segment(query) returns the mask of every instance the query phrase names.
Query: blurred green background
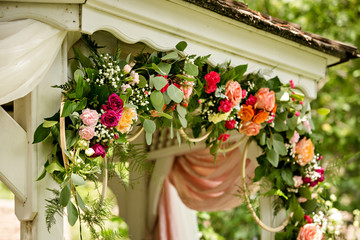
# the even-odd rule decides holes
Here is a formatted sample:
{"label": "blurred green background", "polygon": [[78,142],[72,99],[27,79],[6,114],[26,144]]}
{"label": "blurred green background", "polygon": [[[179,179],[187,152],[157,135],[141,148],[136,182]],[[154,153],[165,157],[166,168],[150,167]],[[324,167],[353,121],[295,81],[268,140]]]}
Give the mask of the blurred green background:
{"label": "blurred green background", "polygon": [[[346,224],[348,228],[358,229],[358,222],[354,224],[354,212],[358,217],[359,213],[356,209],[360,207],[360,193],[358,189],[360,185],[360,157],[359,153],[360,145],[360,58],[328,69],[328,78],[319,83],[319,91],[317,100],[312,103],[312,109],[327,108],[332,111],[326,116],[312,115],[318,133],[322,134],[323,142],[319,151],[323,154],[326,161],[326,181],[327,197],[335,200],[334,207],[347,212]],[[261,0],[251,1],[243,1],[253,10],[300,25],[304,31],[315,33],[324,37],[353,45],[360,49],[360,0]],[[224,239],[260,239],[259,230],[247,211],[245,206],[241,206],[231,211],[211,213],[199,213],[199,226],[203,234],[203,239]],[[357,239],[354,233],[345,239]]]}

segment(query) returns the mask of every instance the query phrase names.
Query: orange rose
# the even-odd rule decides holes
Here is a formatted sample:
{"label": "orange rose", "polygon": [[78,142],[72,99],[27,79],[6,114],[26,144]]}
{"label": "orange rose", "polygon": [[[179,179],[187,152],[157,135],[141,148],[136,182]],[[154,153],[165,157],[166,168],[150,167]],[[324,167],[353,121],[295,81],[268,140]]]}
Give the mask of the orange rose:
{"label": "orange rose", "polygon": [[257,97],[257,101],[254,108],[261,109],[271,112],[275,106],[275,95],[274,91],[270,91],[270,93],[268,88],[260,88],[256,94],[255,95],[256,99]]}
{"label": "orange rose", "polygon": [[298,235],[297,240],[322,240],[323,238],[323,234],[320,228],[315,224],[311,223],[312,224],[307,224],[303,226],[300,230]]}
{"label": "orange rose", "polygon": [[243,105],[239,112],[238,111],[238,116],[239,116],[241,120],[246,121],[250,121],[254,115],[254,111],[251,105]]}
{"label": "orange rose", "polygon": [[310,162],[313,159],[314,155],[314,146],[311,140],[312,139],[306,139],[306,137],[305,136],[302,140],[297,143],[295,149],[296,157],[296,161],[300,166],[304,166]]}
{"label": "orange rose", "polygon": [[244,121],[246,122],[242,122],[241,127],[239,130],[240,133],[243,133],[248,136],[254,136],[258,134],[260,130],[261,126],[262,125],[249,121]]}
{"label": "orange rose", "polygon": [[253,117],[253,122],[256,123],[260,124],[264,122],[265,122],[269,115],[269,113],[265,111],[261,110]]}
{"label": "orange rose", "polygon": [[130,132],[133,121],[134,119],[136,122],[137,116],[137,114],[135,109],[133,108],[126,108],[126,106],[123,110],[122,115],[116,128],[118,131],[124,134]]}
{"label": "orange rose", "polygon": [[242,98],[242,90],[240,84],[237,82],[232,80],[228,82],[227,83],[225,87],[225,94],[228,98],[228,100],[232,103],[232,107],[233,107],[239,104]]}

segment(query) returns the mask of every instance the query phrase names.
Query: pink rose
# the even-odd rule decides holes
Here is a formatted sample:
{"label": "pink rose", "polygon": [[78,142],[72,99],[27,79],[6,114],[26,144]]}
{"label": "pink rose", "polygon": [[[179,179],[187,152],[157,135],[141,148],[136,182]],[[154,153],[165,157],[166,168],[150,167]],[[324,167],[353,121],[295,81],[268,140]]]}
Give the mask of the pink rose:
{"label": "pink rose", "polygon": [[295,130],[293,135],[290,141],[291,144],[294,144],[298,142],[300,137],[299,133]]}
{"label": "pink rose", "polygon": [[95,144],[95,145],[91,147],[94,151],[95,152],[92,156],[92,157],[96,157],[101,156],[104,158],[105,158],[106,154],[105,148],[99,143]]}
{"label": "pink rose", "polygon": [[228,129],[233,129],[234,128],[236,124],[236,120],[232,119],[234,120],[229,120],[225,122],[225,127]]}
{"label": "pink rose", "polygon": [[115,93],[113,93],[113,94],[109,96],[107,106],[107,110],[112,110],[116,112],[117,113],[122,114],[120,113],[124,110],[123,109],[124,104],[122,99]]}
{"label": "pink rose", "polygon": [[233,107],[239,104],[242,98],[242,92],[240,84],[237,82],[232,80],[228,82],[227,83],[225,87],[225,94],[231,102]]}
{"label": "pink rose", "polygon": [[253,122],[251,121],[243,121],[240,129],[239,130],[240,133],[243,133],[248,136],[256,136],[260,131],[261,125]]}
{"label": "pink rose", "polygon": [[99,116],[96,110],[91,110],[88,108],[87,108],[83,110],[81,115],[80,116],[80,117],[85,125],[90,126],[95,126],[97,124],[99,117]]}
{"label": "pink rose", "polygon": [[217,87],[216,84],[214,85],[206,85],[205,88],[205,92],[209,94],[216,91]]}
{"label": "pink rose", "polygon": [[95,132],[93,127],[87,126],[89,127],[85,127],[80,130],[79,133],[81,139],[90,140],[94,137]]}
{"label": "pink rose", "polygon": [[224,142],[229,138],[229,134],[225,134],[221,133],[218,139],[219,140]]}
{"label": "pink rose", "polygon": [[122,115],[112,110],[110,110],[101,115],[101,123],[106,126],[109,127],[113,127],[117,126],[118,123],[121,116]]}
{"label": "pink rose", "polygon": [[272,111],[275,106],[275,95],[274,91],[270,91],[270,93],[268,88],[260,88],[256,94],[255,95],[256,99],[257,97],[257,103],[256,101],[255,107],[259,109],[263,109],[270,112],[271,111]]}
{"label": "pink rose", "polygon": [[184,95],[184,99],[185,99],[189,98],[193,90],[193,85],[194,83],[189,81],[185,81],[184,84],[186,85],[183,85],[179,88],[183,91]]}
{"label": "pink rose", "polygon": [[225,113],[231,111],[232,107],[232,103],[229,100],[225,99],[226,100],[221,100],[220,102],[220,106],[219,106],[218,110],[220,113],[220,110]]}
{"label": "pink rose", "polygon": [[307,199],[303,197],[299,197],[298,200],[299,203],[303,203],[307,201]]}
{"label": "pink rose", "polygon": [[254,106],[256,104],[257,100],[257,98],[255,97],[256,96],[250,95],[248,99],[246,101],[246,105],[249,105]]}
{"label": "pink rose", "polygon": [[204,78],[207,83],[207,85],[215,85],[220,82],[220,76],[217,72],[211,71],[210,73],[206,74]]}
{"label": "pink rose", "polygon": [[312,133],[310,124],[308,120],[305,120],[303,123],[303,124],[307,130],[309,132],[307,133]]}
{"label": "pink rose", "polygon": [[297,188],[303,184],[303,181],[301,176],[293,176],[294,186],[296,188]]}
{"label": "pink rose", "polygon": [[128,64],[126,64],[123,68],[124,73],[129,73],[131,70],[132,69],[130,65]]}
{"label": "pink rose", "polygon": [[298,235],[297,240],[322,240],[323,236],[323,234],[319,227],[316,225],[312,223],[308,223],[301,228]]}

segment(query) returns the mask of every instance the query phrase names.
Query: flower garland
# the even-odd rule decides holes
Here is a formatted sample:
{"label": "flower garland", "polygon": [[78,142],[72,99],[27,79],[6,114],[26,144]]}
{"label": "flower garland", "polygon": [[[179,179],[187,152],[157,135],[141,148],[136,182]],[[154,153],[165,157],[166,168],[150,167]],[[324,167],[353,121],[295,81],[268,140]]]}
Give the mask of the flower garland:
{"label": "flower garland", "polygon": [[[48,228],[54,223],[54,213],[63,213],[63,208],[67,206],[67,214],[70,225],[85,219],[86,214],[94,214],[77,191],[78,187],[85,184],[86,180],[97,181],[97,177],[104,169],[104,159],[115,157],[119,148],[123,155],[140,158],[139,151],[132,151],[128,141],[132,129],[136,124],[144,129],[147,144],[152,144],[152,135],[156,129],[170,128],[170,137],[174,138],[174,131],[180,143],[182,129],[191,129],[194,137],[199,137],[203,131],[208,132],[206,143],[215,157],[222,148],[226,148],[230,133],[235,131],[254,139],[264,152],[257,158],[259,165],[256,169],[254,181],[269,181],[272,185],[266,195],[276,196],[278,205],[294,214],[284,232],[277,233],[277,239],[321,239],[324,234],[333,234],[326,226],[325,208],[319,193],[322,189],[317,185],[324,180],[324,168],[320,167],[321,156],[315,152],[314,143],[319,142],[312,134],[312,127],[308,105],[304,103],[304,96],[295,89],[294,83],[282,84],[277,77],[269,79],[259,73],[244,74],[247,69],[247,64],[233,67],[228,64],[213,67],[206,64],[209,56],[185,55],[186,42],[177,43],[175,51],[167,52],[142,53],[130,60],[130,54],[126,60],[120,59],[120,51],[114,55],[100,53],[97,44],[84,34],[83,39],[90,51],[90,57],[86,57],[79,50],[74,49],[76,59],[73,63],[74,77],[65,84],[59,87],[63,90],[63,110],[48,118],[37,128],[34,137],[34,143],[45,141],[53,144],[53,149],[46,162],[44,171],[39,180],[49,173],[61,185],[61,191],[54,191],[57,210],[47,216]],[[66,148],[61,149],[59,117],[65,118]],[[126,161],[121,160],[113,163],[117,168],[131,171]],[[70,161],[67,167],[62,156],[62,151]],[[124,176],[122,170],[114,171],[120,176]],[[91,228],[94,222],[88,221]]]}

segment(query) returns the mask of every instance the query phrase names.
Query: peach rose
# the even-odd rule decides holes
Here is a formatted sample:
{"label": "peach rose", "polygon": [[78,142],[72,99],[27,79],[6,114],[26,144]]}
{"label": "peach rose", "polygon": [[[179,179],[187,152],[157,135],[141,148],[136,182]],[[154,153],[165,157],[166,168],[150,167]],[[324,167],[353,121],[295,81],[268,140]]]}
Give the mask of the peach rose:
{"label": "peach rose", "polygon": [[265,111],[261,110],[253,117],[253,122],[256,123],[260,124],[266,121],[269,115],[269,113]]}
{"label": "peach rose", "polygon": [[131,128],[131,126],[134,120],[136,121],[137,117],[137,114],[135,109],[133,108],[127,108],[125,107],[122,113],[122,115],[116,128],[118,131],[124,134],[130,132]]}
{"label": "peach rose", "polygon": [[248,136],[254,136],[258,134],[260,134],[259,133],[261,126],[262,125],[249,121],[244,121],[246,122],[242,122],[241,128],[239,130],[240,133],[243,133]]}
{"label": "peach rose", "polygon": [[300,187],[303,183],[302,177],[300,176],[293,176],[294,186],[296,188]]}
{"label": "peach rose", "polygon": [[269,93],[269,88],[260,88],[256,94],[255,95],[256,99],[257,97],[257,101],[255,105],[255,108],[262,109],[270,112],[274,109],[275,105],[275,95],[274,91],[270,91]]}
{"label": "peach rose", "polygon": [[250,121],[254,115],[254,111],[251,105],[243,105],[239,112],[238,111],[238,116],[239,116],[241,120],[246,121]]}
{"label": "peach rose", "polygon": [[296,161],[300,166],[304,166],[310,162],[313,159],[314,155],[314,146],[311,140],[312,139],[306,139],[306,137],[305,136],[302,140],[297,143],[295,149],[296,157]]}
{"label": "peach rose", "polygon": [[300,229],[297,239],[298,240],[322,240],[323,238],[323,234],[319,227],[316,224],[310,223],[306,224]]}
{"label": "peach rose", "polygon": [[95,133],[94,129],[95,128],[87,126],[89,127],[85,127],[80,130],[79,133],[81,139],[90,140],[94,137]]}
{"label": "peach rose", "polygon": [[232,80],[228,82],[227,83],[225,87],[225,94],[231,102],[233,107],[239,104],[242,98],[242,90],[240,84],[237,82]]}
{"label": "peach rose", "polygon": [[184,99],[185,99],[189,98],[193,90],[193,87],[194,83],[189,81],[185,81],[184,84],[185,85],[181,85],[180,90],[182,90],[184,94]]}

